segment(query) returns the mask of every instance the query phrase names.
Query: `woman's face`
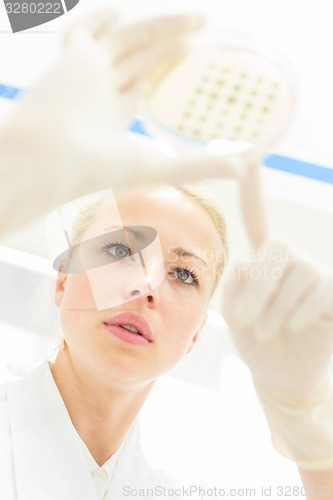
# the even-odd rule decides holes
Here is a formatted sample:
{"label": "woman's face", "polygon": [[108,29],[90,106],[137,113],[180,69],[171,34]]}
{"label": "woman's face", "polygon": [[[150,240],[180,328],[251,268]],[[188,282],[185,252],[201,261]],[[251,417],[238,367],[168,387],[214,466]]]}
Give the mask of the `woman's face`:
{"label": "woman's face", "polygon": [[[123,300],[116,306],[98,311],[87,272],[69,274],[59,273],[54,301],[60,310],[62,330],[71,358],[77,363],[83,364],[97,376],[118,384],[146,384],[169,370],[178,363],[185,354],[191,350],[206,319],[206,312],[215,278],[219,255],[222,250],[219,237],[211,217],[198,203],[170,186],[127,191],[117,196],[117,206],[124,226],[148,226],[157,230],[162,253],[156,256],[159,267],[163,266],[164,278],[157,287],[147,291],[147,285],[141,276],[134,272],[132,283],[126,267],[126,279],[122,281],[121,268],[117,265],[110,281],[110,294],[123,294]],[[84,239],[89,239],[107,232],[106,228],[119,224],[119,215],[115,217],[114,204],[111,199],[99,209],[93,222],[85,232]],[[117,241],[106,251],[118,256],[128,255],[128,251],[123,242]],[[150,267],[153,274],[158,267],[154,262]],[[142,335],[129,330],[129,326],[137,329]],[[93,288],[98,290],[98,283],[95,278]]]}

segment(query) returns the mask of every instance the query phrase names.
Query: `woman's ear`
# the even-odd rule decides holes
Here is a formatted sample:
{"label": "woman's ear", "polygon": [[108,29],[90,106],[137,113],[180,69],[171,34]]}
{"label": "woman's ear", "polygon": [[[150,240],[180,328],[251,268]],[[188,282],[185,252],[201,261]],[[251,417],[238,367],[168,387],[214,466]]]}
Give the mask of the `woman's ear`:
{"label": "woman's ear", "polygon": [[187,354],[190,352],[197,341],[198,338],[200,333],[206,322],[208,315],[207,311],[204,319],[200,327],[194,336],[188,349],[186,353]]}
{"label": "woman's ear", "polygon": [[55,305],[60,309],[64,294],[65,290],[67,275],[67,274],[61,271],[58,271],[58,277],[56,283],[54,301],[55,299]]}

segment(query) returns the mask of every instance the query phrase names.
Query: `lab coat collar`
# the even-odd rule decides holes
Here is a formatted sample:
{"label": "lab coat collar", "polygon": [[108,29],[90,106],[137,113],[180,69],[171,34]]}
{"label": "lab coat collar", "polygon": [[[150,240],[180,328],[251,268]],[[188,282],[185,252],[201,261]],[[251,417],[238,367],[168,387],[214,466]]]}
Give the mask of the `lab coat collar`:
{"label": "lab coat collar", "polygon": [[[14,466],[14,478],[17,490],[17,500],[71,500],[75,499],[86,500],[97,500],[96,492],[85,457],[82,452],[80,439],[71,421],[64,403],[52,376],[48,362],[44,362],[24,379],[8,385],[8,407]],[[124,491],[125,486],[137,489],[151,487],[159,481],[159,475],[146,460],[142,451],[138,416],[132,424],[116,465],[111,483],[105,496],[105,500],[128,498]]]}
{"label": "lab coat collar", "polygon": [[54,381],[47,362],[43,362],[40,366],[27,376],[15,383],[8,386],[8,404],[10,428],[12,440],[14,463],[14,473],[18,500],[71,500],[75,499],[90,500],[97,498],[93,483],[90,476],[87,464],[81,450],[76,431],[70,419],[63,401]]}
{"label": "lab coat collar", "polygon": [[[108,489],[104,500],[121,500],[126,498],[132,498],[132,495],[129,497],[128,489],[135,490],[151,488],[158,483],[157,479],[159,475],[146,460],[142,451],[139,421],[137,417],[134,421],[117,462],[113,477]],[[153,500],[156,497],[149,497]]]}

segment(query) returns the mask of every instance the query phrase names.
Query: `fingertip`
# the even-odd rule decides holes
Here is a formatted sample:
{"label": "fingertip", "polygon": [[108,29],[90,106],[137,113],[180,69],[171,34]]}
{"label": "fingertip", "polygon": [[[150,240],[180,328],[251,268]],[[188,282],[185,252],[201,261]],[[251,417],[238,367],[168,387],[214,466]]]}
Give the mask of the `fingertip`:
{"label": "fingertip", "polygon": [[199,30],[203,27],[206,21],[206,17],[202,13],[195,12],[191,13],[180,13],[164,17],[161,18],[161,24],[162,28],[166,29],[167,31],[171,29],[176,35],[185,35],[188,33],[190,34]]}

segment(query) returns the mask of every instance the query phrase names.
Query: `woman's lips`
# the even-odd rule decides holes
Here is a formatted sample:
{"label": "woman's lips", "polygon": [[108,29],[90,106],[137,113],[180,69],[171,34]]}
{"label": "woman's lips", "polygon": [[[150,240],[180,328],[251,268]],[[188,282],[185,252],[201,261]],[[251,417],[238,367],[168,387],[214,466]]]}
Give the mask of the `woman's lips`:
{"label": "woman's lips", "polygon": [[150,343],[145,337],[141,336],[138,334],[128,331],[117,325],[110,325],[105,323],[105,325],[108,331],[120,339],[126,342],[137,345],[147,345]]}
{"label": "woman's lips", "polygon": [[[138,345],[146,345],[152,342],[152,333],[149,325],[145,319],[132,313],[123,313],[114,316],[104,322],[104,324],[109,331],[116,336],[121,339],[127,342]],[[137,329],[139,333],[135,333],[125,329],[120,325],[129,325]]]}

